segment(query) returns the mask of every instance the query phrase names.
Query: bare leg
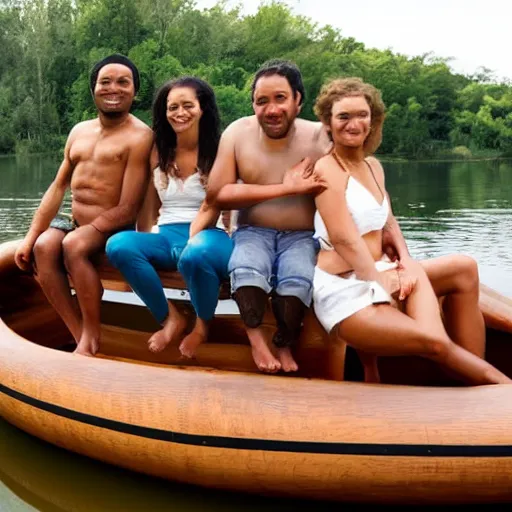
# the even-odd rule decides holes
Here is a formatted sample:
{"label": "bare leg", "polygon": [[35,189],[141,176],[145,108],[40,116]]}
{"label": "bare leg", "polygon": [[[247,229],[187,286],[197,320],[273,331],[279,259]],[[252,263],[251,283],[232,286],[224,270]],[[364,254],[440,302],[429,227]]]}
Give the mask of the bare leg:
{"label": "bare leg", "polygon": [[[485,325],[482,313],[479,307],[479,279],[477,263],[471,258],[463,255],[452,255],[419,261],[426,273],[437,297],[444,296],[443,307],[445,327],[450,338],[456,343],[472,353],[483,358],[485,354]],[[365,372],[365,382],[379,382],[377,362],[376,356],[369,354],[362,354],[358,352]]]}
{"label": "bare leg", "polygon": [[418,263],[416,269],[418,280],[415,288],[406,301],[406,315],[388,305],[376,305],[365,308],[338,324],[336,335],[359,350],[380,355],[396,356],[405,355],[415,355],[432,359],[459,376],[464,381],[473,384],[485,384],[512,383],[509,378],[484,360],[452,342],[446,332],[440,315],[438,301],[424,271]]}
{"label": "bare leg", "polygon": [[364,381],[368,383],[380,383],[380,376],[378,366],[378,359],[376,355],[367,353],[358,349],[357,353],[358,355],[364,370]]}
{"label": "bare leg", "polygon": [[274,356],[269,348],[269,344],[270,340],[261,326],[267,306],[268,300],[267,293],[261,288],[254,286],[246,286],[238,288],[234,293],[233,296],[237,304],[251,345],[253,358],[255,363],[259,370],[268,373],[275,373],[281,369],[281,364]]}
{"label": "bare leg", "polygon": [[103,288],[98,274],[89,258],[91,254],[91,248],[87,246],[87,239],[74,237],[75,232],[67,235],[63,243],[64,261],[68,271],[71,276],[82,315],[83,324],[82,333],[75,353],[90,356],[94,356],[99,349],[100,335],[100,311]]}
{"label": "bare leg", "polygon": [[187,323],[186,319],[170,301],[168,301],[169,313],[163,325],[163,328],[152,335],[148,341],[148,346],[149,350],[156,353],[162,351],[173,341],[180,339],[186,327]]}
{"label": "bare leg", "polygon": [[335,333],[336,329],[333,329],[333,333],[329,337],[327,369],[327,375],[329,379],[337,381],[343,381],[345,377],[346,343],[345,341],[337,339]]}
{"label": "bare leg", "polygon": [[179,347],[181,354],[185,357],[189,358],[193,358],[198,347],[201,344],[207,340],[209,329],[208,323],[204,320],[198,317],[197,318],[193,330],[184,338]]}
{"label": "bare leg", "polygon": [[293,372],[298,370],[298,365],[293,356],[291,348],[297,345],[302,327],[302,324],[307,307],[298,296],[290,295],[281,295],[276,293],[271,300],[272,309],[277,325],[277,329],[273,337],[273,342],[277,350],[278,358],[281,364],[281,368],[286,372]]}
{"label": "bare leg", "polygon": [[273,355],[269,348],[267,337],[264,331],[261,327],[254,328],[246,327],[246,331],[251,345],[253,358],[259,370],[266,373],[275,373],[281,369],[281,364]]}
{"label": "bare leg", "polygon": [[420,262],[428,277],[437,296],[445,296],[443,307],[446,329],[450,337],[459,345],[480,357],[485,357],[485,325],[482,313],[479,306],[479,276],[477,263],[471,258],[463,255],[455,255],[453,256],[445,256]]}
{"label": "bare leg", "polygon": [[45,295],[50,303],[60,316],[69,330],[77,344],[80,340],[82,328],[80,314],[72,295],[63,261],[62,243],[66,235],[63,231],[54,228],[50,228],[39,236],[34,247],[34,253],[36,268],[37,279]]}

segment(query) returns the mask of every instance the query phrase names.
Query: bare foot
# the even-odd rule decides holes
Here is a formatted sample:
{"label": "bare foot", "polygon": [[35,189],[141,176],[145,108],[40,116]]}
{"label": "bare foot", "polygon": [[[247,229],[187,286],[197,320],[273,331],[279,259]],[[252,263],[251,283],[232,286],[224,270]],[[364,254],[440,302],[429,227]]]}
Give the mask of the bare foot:
{"label": "bare foot", "polygon": [[298,366],[292,355],[291,351],[289,347],[285,347],[283,348],[278,348],[277,351],[278,357],[281,364],[282,369],[286,372],[292,372],[298,370]]}
{"label": "bare foot", "polygon": [[275,373],[281,369],[281,364],[272,354],[268,346],[263,330],[260,328],[245,328],[251,344],[253,358],[256,365],[260,371],[267,373]]}
{"label": "bare foot", "polygon": [[202,343],[207,340],[208,334],[208,325],[203,319],[197,318],[194,328],[183,340],[180,345],[179,349],[182,355],[187,358],[193,358],[198,347]]}
{"label": "bare foot", "polygon": [[93,357],[95,356],[99,349],[99,339],[92,336],[86,334],[82,334],[82,336],[77,346],[77,347],[73,353],[86,356]]}
{"label": "bare foot", "polygon": [[165,322],[163,328],[152,335],[148,341],[148,347],[151,352],[157,353],[163,351],[171,342],[180,338],[187,325],[186,318],[173,308]]}

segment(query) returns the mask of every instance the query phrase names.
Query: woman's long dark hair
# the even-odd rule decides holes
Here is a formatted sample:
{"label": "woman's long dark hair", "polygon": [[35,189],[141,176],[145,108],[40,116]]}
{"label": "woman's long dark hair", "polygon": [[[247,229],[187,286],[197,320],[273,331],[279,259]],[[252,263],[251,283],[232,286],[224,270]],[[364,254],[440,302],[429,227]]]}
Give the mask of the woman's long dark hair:
{"label": "woman's long dark hair", "polygon": [[176,135],[167,119],[167,98],[171,89],[178,87],[189,87],[195,91],[202,111],[202,115],[199,124],[198,169],[205,179],[213,165],[216,156],[220,138],[220,118],[213,89],[204,81],[199,78],[191,76],[184,76],[167,82],[160,87],[156,93],[152,108],[153,114],[153,128],[158,156],[159,165],[162,172],[174,175],[174,170],[171,164],[175,157],[177,141]]}

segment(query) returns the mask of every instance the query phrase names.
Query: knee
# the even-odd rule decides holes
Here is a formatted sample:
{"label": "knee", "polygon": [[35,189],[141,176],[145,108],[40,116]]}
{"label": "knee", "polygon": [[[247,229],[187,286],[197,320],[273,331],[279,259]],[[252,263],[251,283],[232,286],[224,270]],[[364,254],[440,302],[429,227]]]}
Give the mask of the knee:
{"label": "knee", "polygon": [[131,232],[122,232],[111,236],[107,242],[105,250],[108,260],[115,266],[122,264],[122,262],[130,260],[136,255],[136,246],[131,241]]}
{"label": "knee", "polygon": [[47,239],[43,234],[37,239],[33,249],[35,259],[39,267],[40,265],[46,261],[51,260],[55,260],[61,257],[62,253],[62,242],[57,243]]}
{"label": "knee", "polygon": [[196,236],[187,244],[180,257],[177,267],[179,272],[185,275],[190,273],[199,266],[204,266],[209,259],[211,248],[206,245],[195,240]]}
{"label": "knee", "polygon": [[457,291],[462,292],[466,292],[478,290],[479,286],[479,276],[478,265],[475,259],[469,256],[463,255],[458,255],[456,261],[457,274],[456,283]]}
{"label": "knee", "polygon": [[446,337],[438,336],[428,336],[423,343],[424,351],[424,355],[428,357],[437,361],[440,361],[445,359],[449,351],[452,342]]}
{"label": "knee", "polygon": [[277,296],[283,298],[290,299],[295,299],[294,302],[302,302],[305,307],[310,305],[312,301],[313,291],[313,276],[309,280],[309,276],[306,278],[302,276],[293,276],[279,281],[276,288]]}
{"label": "knee", "polygon": [[63,254],[65,267],[69,270],[77,260],[85,258],[87,254],[87,250],[85,242],[83,240],[67,235],[64,239],[62,243],[62,252]]}
{"label": "knee", "polygon": [[233,293],[233,297],[238,306],[242,320],[245,326],[252,328],[256,328],[261,325],[266,309],[268,298],[268,296],[266,292],[260,288],[252,286],[243,286]]}
{"label": "knee", "polygon": [[208,265],[217,269],[223,266],[227,273],[227,267],[233,248],[233,243],[227,234],[216,230],[205,230],[190,238],[181,256],[178,265],[178,269],[180,272],[200,266]]}

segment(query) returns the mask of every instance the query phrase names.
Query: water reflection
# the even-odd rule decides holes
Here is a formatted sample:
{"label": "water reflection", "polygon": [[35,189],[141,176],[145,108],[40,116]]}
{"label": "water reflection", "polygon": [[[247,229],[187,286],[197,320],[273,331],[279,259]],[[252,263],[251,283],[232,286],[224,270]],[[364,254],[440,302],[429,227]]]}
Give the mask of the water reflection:
{"label": "water reflection", "polygon": [[[22,237],[30,225],[34,213],[41,200],[44,193],[53,179],[60,163],[59,155],[42,155],[19,158],[13,157],[0,157],[0,175],[1,179],[0,198],[0,242]],[[69,211],[70,207],[70,197],[67,193],[62,209]]]}
{"label": "water reflection", "polygon": [[512,296],[512,245],[509,234],[512,230],[512,162],[495,160],[479,162],[433,162],[387,163],[386,183],[392,199],[393,208],[413,256],[420,259],[455,253],[472,255],[478,262],[482,281],[506,295]]}
{"label": "water reflection", "polygon": [[[299,504],[293,500],[275,499],[209,490],[161,480],[103,464],[97,461],[69,453],[26,434],[0,419],[0,511],[35,510],[46,512],[71,511],[75,512],[152,511],[240,511],[258,511],[265,510],[286,512],[296,510]],[[313,503],[316,510],[332,510],[332,503]],[[308,503],[301,500],[301,504]]]}
{"label": "water reflection", "polygon": [[[325,502],[312,502],[307,500],[279,499],[243,494],[223,492],[165,481],[106,465],[91,459],[66,452],[18,430],[0,418],[0,512],[7,512],[112,512],[116,511],[131,512],[149,511],[154,512],[182,511],[193,512],[237,512],[241,510],[245,512],[294,512],[304,507],[317,511],[332,511],[341,504]],[[367,505],[345,504],[343,510],[358,511],[367,510]],[[449,509],[480,510],[482,506],[455,506],[451,505]],[[423,506],[414,509],[433,511],[433,507]],[[394,505],[387,510],[402,509]]]}

